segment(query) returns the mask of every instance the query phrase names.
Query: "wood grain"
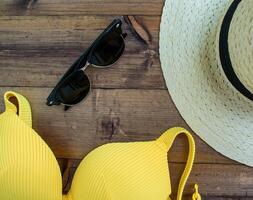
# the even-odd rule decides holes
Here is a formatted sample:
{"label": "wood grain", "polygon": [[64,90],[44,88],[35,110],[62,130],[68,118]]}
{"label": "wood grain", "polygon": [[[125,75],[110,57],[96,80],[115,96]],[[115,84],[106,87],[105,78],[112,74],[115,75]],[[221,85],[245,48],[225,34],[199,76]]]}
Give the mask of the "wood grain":
{"label": "wood grain", "polygon": [[[113,17],[94,17],[90,16],[82,17],[60,17],[56,16],[50,17],[35,17],[26,16],[22,17],[0,17],[0,34],[1,38],[0,53],[0,86],[23,86],[30,87],[34,86],[41,87],[54,86],[61,76],[68,68],[90,44],[97,36],[113,19]],[[100,69],[90,68],[87,72],[92,82],[93,88],[152,88],[165,89],[165,86],[162,75],[159,61],[158,46],[158,41],[159,17],[135,17],[146,27],[148,27],[147,31],[152,37],[152,42],[148,45],[139,40],[131,32],[128,25],[124,23],[124,29],[128,34],[125,53],[119,61],[109,69]]]}
{"label": "wood grain", "polygon": [[[247,198],[249,199],[253,198],[253,184],[252,186],[253,178],[253,172],[252,168],[244,166],[235,165],[213,164],[195,164],[186,185],[184,194],[186,195],[186,199],[190,198],[190,196],[194,191],[194,184],[198,182],[199,188],[199,192],[203,195],[203,199],[213,199],[213,195],[215,200],[224,199],[224,196],[229,199],[241,199],[241,197]],[[172,195],[175,197],[181,174],[182,174],[185,164],[183,163],[169,163],[170,174],[172,187]],[[71,182],[76,169],[81,161],[81,160],[70,160],[71,166],[68,171],[70,179],[69,182]],[[69,184],[65,191],[66,193],[70,186]],[[59,161],[60,164],[63,161]]]}
{"label": "wood grain", "polygon": [[0,10],[1,14],[8,15],[71,15],[109,15],[116,14],[149,15],[160,15],[162,10],[163,0],[108,0],[72,0],[71,3],[67,0],[6,0],[2,0],[0,6]]}
{"label": "wood grain", "polygon": [[[0,5],[0,95],[2,96],[5,91],[12,90],[22,93],[30,100],[33,110],[34,129],[38,132],[57,156],[63,175],[63,191],[68,191],[74,173],[82,158],[95,148],[105,143],[134,141],[153,140],[169,127],[178,126],[189,128],[177,111],[166,89],[161,70],[159,59],[159,26],[164,0],[41,0],[1,0]],[[64,113],[63,107],[46,107],[45,102],[46,98],[52,88],[72,63],[90,44],[97,36],[113,19],[128,14],[130,22],[124,23],[123,28],[128,34],[125,53],[118,63],[108,69],[89,68],[87,72],[91,80],[93,89],[87,100]],[[192,189],[195,182],[199,182],[202,199],[213,200],[244,200],[253,199],[253,169],[240,164],[222,156],[206,144],[197,136],[193,134],[196,141],[197,153],[194,167],[190,179],[187,183],[184,199],[191,199]],[[187,155],[187,141],[183,136],[179,136],[168,155],[173,189],[173,199],[175,199],[176,189]],[[0,110],[4,109],[3,100],[0,100]]]}
{"label": "wood grain", "polygon": [[[113,89],[115,90],[94,89],[85,101],[66,112],[64,112],[62,107],[49,107],[45,105],[45,101],[50,89],[48,88],[26,88],[21,87],[17,88],[0,88],[1,97],[5,91],[10,89],[24,94],[30,101],[33,109],[34,123],[34,128],[50,146],[58,158],[82,158],[89,152],[96,147],[108,142],[152,140],[160,136],[162,132],[173,126],[183,126],[189,129],[178,113],[169,96],[167,91],[163,90],[137,90]],[[196,136],[195,137],[197,145],[197,152],[196,163],[236,163],[218,154]],[[187,154],[187,142],[183,136],[176,141],[175,145],[172,149],[170,157],[170,162],[185,162]],[[3,110],[2,100],[0,106]]]}

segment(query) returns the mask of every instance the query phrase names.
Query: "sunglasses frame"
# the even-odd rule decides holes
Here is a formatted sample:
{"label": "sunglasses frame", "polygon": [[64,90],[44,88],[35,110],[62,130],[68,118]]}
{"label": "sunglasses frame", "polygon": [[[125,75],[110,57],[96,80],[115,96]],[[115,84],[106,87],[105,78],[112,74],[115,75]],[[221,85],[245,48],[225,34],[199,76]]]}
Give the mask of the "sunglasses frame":
{"label": "sunglasses frame", "polygon": [[[127,35],[126,33],[123,33],[122,28],[122,20],[120,19],[114,19],[110,25],[104,30],[90,46],[71,66],[56,85],[52,91],[51,92],[47,99],[47,104],[48,106],[57,105],[64,105],[65,107],[65,111],[69,108],[75,105],[76,105],[87,98],[91,92],[91,82],[89,77],[86,73],[87,78],[90,84],[89,92],[85,96],[78,99],[77,103],[69,104],[64,103],[59,101],[59,99],[57,99],[57,91],[61,85],[69,76],[75,72],[80,70],[84,73],[87,68],[91,66],[97,68],[108,68],[112,66],[116,63],[117,63],[120,57],[124,54],[125,50],[125,39]],[[93,50],[95,49],[103,37],[104,37],[108,34],[109,34],[113,31],[117,31],[116,28],[119,28],[119,36],[122,38],[123,42],[123,49],[121,54],[118,59],[117,59],[112,63],[108,65],[101,65],[101,66],[90,63],[89,61],[92,57]]]}

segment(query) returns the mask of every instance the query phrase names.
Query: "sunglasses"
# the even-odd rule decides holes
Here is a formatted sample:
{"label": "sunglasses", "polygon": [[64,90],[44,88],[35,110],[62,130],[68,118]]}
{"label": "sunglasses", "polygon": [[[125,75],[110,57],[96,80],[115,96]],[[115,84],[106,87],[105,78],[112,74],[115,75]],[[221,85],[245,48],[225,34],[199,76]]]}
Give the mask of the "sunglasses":
{"label": "sunglasses", "polygon": [[65,105],[65,110],[83,100],[90,93],[91,87],[90,81],[88,77],[85,73],[85,70],[90,66],[101,68],[108,67],[115,63],[120,57],[123,53],[125,48],[125,44],[124,40],[127,34],[122,32],[122,21],[119,19],[115,19],[100,35],[92,44],[72,65],[57,84],[50,94],[47,99],[47,106],[58,105]]}

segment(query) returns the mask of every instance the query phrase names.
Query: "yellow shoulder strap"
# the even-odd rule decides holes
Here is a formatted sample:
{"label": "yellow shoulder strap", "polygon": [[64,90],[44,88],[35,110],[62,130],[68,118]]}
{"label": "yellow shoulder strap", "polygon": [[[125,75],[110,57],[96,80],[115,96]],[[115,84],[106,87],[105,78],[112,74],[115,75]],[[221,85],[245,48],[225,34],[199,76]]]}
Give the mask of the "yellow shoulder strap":
{"label": "yellow shoulder strap", "polygon": [[[17,114],[28,126],[32,127],[32,117],[31,108],[29,103],[27,99],[23,96],[14,92],[10,91],[9,91],[5,93],[4,98],[6,110],[10,110]],[[17,102],[17,106],[13,101],[12,103],[11,98],[15,98],[13,99]]]}
{"label": "yellow shoulder strap", "polygon": [[[181,133],[186,135],[188,139],[189,147],[189,152],[187,161],[186,166],[180,180],[179,187],[178,186],[177,200],[181,200],[182,198],[184,188],[187,180],[189,176],[192,169],[193,164],[195,156],[195,144],[194,140],[192,136],[186,129],[178,127],[177,127],[167,130],[163,135],[162,133],[161,137],[157,139],[160,142],[164,143],[167,149],[168,150],[169,150],[173,143],[176,137]],[[195,194],[197,192],[196,190]]]}

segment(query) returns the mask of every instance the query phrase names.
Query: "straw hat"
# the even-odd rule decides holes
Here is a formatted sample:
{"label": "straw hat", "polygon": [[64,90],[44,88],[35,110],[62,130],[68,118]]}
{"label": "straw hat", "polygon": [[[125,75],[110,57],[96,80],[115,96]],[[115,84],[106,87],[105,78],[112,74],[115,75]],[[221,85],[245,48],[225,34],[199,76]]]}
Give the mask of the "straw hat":
{"label": "straw hat", "polygon": [[205,141],[216,150],[221,153],[230,158],[253,167],[253,0],[189,0],[167,0],[164,7],[161,24],[160,37],[160,57],[164,75],[168,89],[173,100],[181,115],[193,130]]}

